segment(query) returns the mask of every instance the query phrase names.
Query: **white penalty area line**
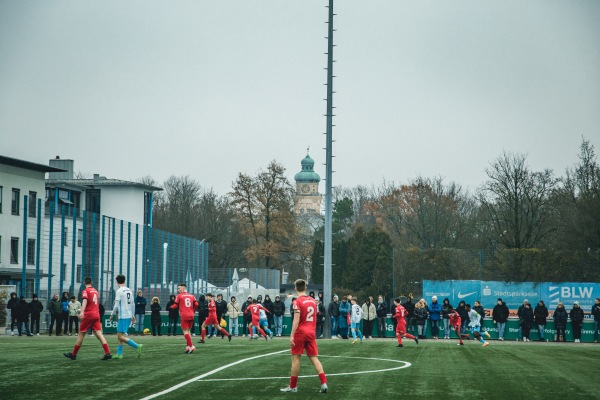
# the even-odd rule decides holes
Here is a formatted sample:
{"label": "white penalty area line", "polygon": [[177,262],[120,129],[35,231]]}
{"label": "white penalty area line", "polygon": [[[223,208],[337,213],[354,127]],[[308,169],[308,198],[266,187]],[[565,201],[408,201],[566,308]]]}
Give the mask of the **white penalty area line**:
{"label": "white penalty area line", "polygon": [[172,392],[182,387],[212,375],[223,370],[236,365],[249,361],[260,358],[287,352],[289,353],[290,349],[286,349],[279,351],[275,352],[256,356],[244,359],[225,365],[203,374],[196,377],[180,383],[172,387],[146,397],[145,397],[140,400],[149,400]]}

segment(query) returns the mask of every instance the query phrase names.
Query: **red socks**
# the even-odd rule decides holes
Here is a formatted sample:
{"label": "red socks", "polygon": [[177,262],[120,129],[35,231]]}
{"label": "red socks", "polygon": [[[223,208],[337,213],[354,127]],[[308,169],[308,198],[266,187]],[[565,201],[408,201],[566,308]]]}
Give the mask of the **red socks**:
{"label": "red socks", "polygon": [[206,330],[207,329],[202,329],[201,332],[201,338],[203,342],[205,340]]}
{"label": "red socks", "polygon": [[290,379],[290,386],[288,387],[292,388],[292,389],[297,387],[298,376],[291,376]]}
{"label": "red socks", "polygon": [[327,383],[327,379],[326,378],[325,373],[321,373],[318,375],[320,380],[321,384],[325,384]]}
{"label": "red socks", "polygon": [[72,353],[75,357],[76,356],[80,348],[80,346],[76,345],[75,345],[73,350]]}
{"label": "red socks", "polygon": [[102,345],[104,350],[105,354],[110,354],[110,352],[108,344],[104,344]]}
{"label": "red socks", "polygon": [[190,334],[185,334],[184,337],[185,337],[187,346],[193,346],[192,340]]}

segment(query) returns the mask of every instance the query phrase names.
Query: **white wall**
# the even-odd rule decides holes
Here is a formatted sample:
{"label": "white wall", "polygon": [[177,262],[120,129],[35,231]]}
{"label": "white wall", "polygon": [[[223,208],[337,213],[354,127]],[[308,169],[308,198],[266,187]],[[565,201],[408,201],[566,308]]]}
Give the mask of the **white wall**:
{"label": "white wall", "polygon": [[144,209],[144,189],[135,187],[105,186],[101,186],[101,214],[104,215],[138,224],[143,225]]}

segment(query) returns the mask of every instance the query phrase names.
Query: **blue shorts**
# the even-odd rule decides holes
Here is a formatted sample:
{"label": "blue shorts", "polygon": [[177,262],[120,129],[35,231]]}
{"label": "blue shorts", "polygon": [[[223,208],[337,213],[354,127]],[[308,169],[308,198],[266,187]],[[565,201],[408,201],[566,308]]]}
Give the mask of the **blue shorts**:
{"label": "blue shorts", "polygon": [[480,332],[481,326],[479,325],[475,326],[473,326],[472,329],[473,333],[476,332]]}
{"label": "blue shorts", "polygon": [[351,322],[351,329],[359,329],[360,323],[357,323]]}
{"label": "blue shorts", "polygon": [[119,333],[127,333],[129,326],[130,328],[131,322],[131,318],[121,318],[118,320],[117,331]]}

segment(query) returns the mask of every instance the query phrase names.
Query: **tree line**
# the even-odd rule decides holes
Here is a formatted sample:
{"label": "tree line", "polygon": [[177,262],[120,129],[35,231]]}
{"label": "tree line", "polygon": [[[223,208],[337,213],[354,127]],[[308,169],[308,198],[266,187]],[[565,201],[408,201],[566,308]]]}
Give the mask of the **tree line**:
{"label": "tree line", "polygon": [[[527,155],[504,152],[486,168],[487,180],[472,193],[441,177],[417,177],[406,183],[384,182],[378,186],[333,189],[333,285],[336,290],[368,294],[397,294],[419,293],[422,279],[490,279],[508,281],[592,281],[600,279],[600,170],[593,146],[584,138],[579,149],[578,160],[559,177],[552,170],[534,171],[527,165]],[[323,216],[300,215],[294,212],[295,191],[283,166],[276,161],[272,161],[254,175],[240,173],[232,183],[231,192],[220,196],[189,177],[170,177],[161,186],[148,177],[142,181],[165,188],[154,196],[153,218],[155,227],[194,238],[207,240],[210,244],[209,268],[257,267],[287,270],[291,279],[303,277],[314,283],[321,283],[323,276]]]}

